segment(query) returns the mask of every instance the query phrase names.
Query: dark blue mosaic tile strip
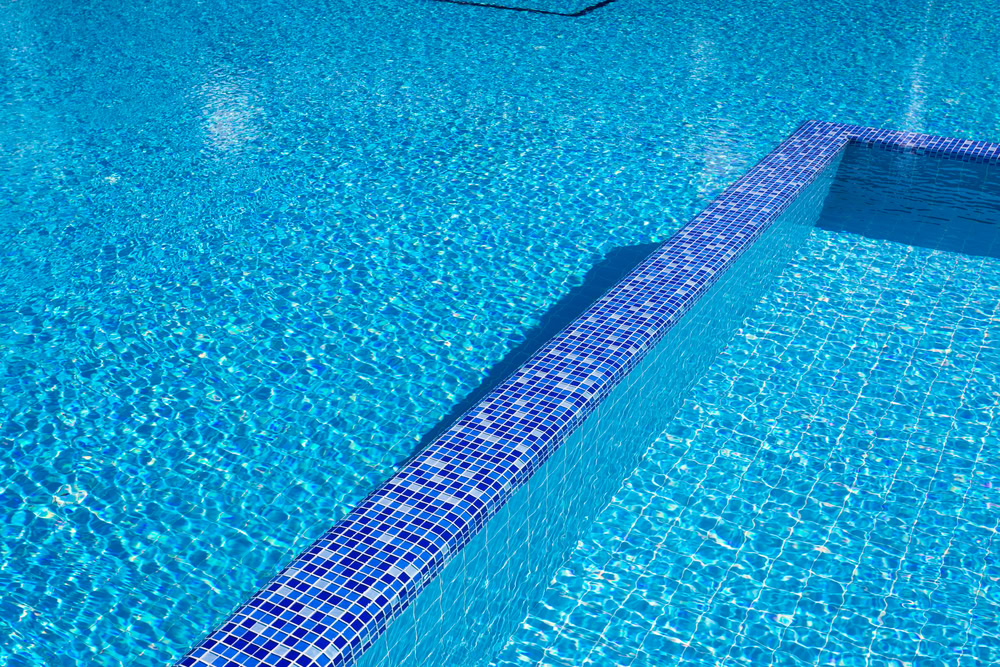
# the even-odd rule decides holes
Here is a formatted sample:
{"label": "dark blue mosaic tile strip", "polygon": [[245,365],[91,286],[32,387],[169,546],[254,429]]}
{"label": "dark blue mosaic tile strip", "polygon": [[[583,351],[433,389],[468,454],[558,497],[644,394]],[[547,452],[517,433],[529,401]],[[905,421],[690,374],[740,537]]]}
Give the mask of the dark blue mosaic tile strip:
{"label": "dark blue mosaic tile strip", "polygon": [[1000,145],[830,123],[808,122],[670,239],[640,267],[540,351],[533,358],[295,560],[181,661],[182,666],[343,665],[352,663],[510,497],[704,293],[850,141],[888,150],[932,154],[961,160],[1000,163]]}

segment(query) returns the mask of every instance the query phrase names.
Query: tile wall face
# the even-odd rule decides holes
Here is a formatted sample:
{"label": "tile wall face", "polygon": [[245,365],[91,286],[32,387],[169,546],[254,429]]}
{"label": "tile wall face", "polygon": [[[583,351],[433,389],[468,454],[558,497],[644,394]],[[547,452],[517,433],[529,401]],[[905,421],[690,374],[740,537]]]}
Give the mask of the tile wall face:
{"label": "tile wall face", "polygon": [[824,192],[822,175],[849,141],[886,150],[938,155],[965,161],[1000,163],[1000,145],[809,121],[711,204],[590,309],[296,559],[179,662],[182,666],[353,665],[371,647],[362,664],[407,665],[473,664],[485,658],[519,618],[540,580],[543,584],[590,516],[594,516],[641,454],[624,446],[651,438],[671,401],[693,379],[741,318],[738,304],[754,300],[753,287],[766,281],[794,234],[795,220],[807,219]]}

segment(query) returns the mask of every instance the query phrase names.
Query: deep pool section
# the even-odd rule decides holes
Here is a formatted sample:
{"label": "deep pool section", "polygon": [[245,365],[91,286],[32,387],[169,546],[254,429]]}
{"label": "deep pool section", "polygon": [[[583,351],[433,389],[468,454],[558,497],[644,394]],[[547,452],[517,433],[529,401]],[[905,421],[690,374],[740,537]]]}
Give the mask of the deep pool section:
{"label": "deep pool section", "polygon": [[[1000,172],[994,167],[848,146],[819,223],[733,341],[700,382],[523,623],[495,660],[494,665],[869,665],[873,664],[982,665],[1000,662],[1000,569],[997,431],[1000,408],[1000,261],[995,252],[1000,212],[995,204]],[[979,229],[973,255],[955,251],[955,224]]]}
{"label": "deep pool section", "polygon": [[909,153],[873,150],[856,144],[848,144],[817,226],[823,229],[860,235],[879,240],[967,255],[1000,258],[1000,169],[995,165],[970,163],[946,157]]}

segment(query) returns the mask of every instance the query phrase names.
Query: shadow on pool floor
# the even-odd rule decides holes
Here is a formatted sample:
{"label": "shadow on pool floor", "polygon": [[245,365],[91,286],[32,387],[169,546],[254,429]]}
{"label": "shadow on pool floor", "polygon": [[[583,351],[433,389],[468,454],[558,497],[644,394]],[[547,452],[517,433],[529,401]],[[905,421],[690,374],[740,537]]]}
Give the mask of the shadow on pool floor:
{"label": "shadow on pool floor", "polygon": [[581,284],[573,288],[544,314],[537,325],[527,332],[525,339],[492,367],[480,385],[459,401],[443,419],[422,437],[414,455],[436,439],[456,422],[460,417],[499,385],[551,339],[580,315],[592,304],[626,276],[659,247],[661,243],[650,243],[615,248],[610,251],[586,273]]}

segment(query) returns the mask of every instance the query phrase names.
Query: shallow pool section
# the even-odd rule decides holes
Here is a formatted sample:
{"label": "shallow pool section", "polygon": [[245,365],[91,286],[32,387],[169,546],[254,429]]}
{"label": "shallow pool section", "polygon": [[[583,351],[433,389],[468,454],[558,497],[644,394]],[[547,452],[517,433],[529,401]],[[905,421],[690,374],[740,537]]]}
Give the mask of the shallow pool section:
{"label": "shallow pool section", "polygon": [[680,411],[590,530],[493,664],[505,667],[517,665],[983,665],[1000,663],[1000,503],[998,439],[1000,412],[1000,167],[849,146],[816,227],[731,343],[686,398]]}

